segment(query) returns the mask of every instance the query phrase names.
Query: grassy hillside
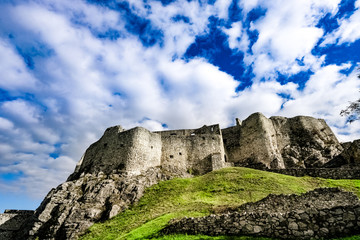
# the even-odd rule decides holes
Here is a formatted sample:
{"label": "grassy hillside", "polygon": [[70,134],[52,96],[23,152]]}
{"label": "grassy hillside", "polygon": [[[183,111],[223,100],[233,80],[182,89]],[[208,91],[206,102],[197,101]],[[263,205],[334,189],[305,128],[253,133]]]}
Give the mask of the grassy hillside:
{"label": "grassy hillside", "polygon": [[340,187],[349,191],[354,191],[360,198],[360,180],[331,180],[307,177],[295,177],[245,168],[227,168],[221,170],[212,172],[203,176],[187,179],[175,179],[157,184],[148,189],[145,194],[138,203],[122,213],[105,222],[93,225],[81,239],[128,239],[160,239],[164,240],[173,239],[179,240],[184,239],[254,239],[245,237],[232,238],[220,237],[174,235],[170,236],[160,236],[158,233],[166,224],[170,219],[179,218],[186,216],[202,216],[223,211],[228,208],[235,208],[240,205],[252,201],[257,201],[265,197],[270,193],[281,194],[281,193],[288,194],[294,193],[299,194],[320,187]]}

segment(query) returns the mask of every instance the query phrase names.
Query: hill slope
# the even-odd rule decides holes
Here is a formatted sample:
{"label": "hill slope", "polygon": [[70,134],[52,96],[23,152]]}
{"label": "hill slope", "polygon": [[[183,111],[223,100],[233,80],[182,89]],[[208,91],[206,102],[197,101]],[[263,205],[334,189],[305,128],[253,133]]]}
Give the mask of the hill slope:
{"label": "hill slope", "polygon": [[[265,197],[270,193],[279,194],[289,194],[294,193],[299,194],[320,187],[339,187],[352,192],[360,196],[360,180],[334,180],[306,177],[299,178],[285,175],[244,168],[227,168],[221,170],[212,172],[202,176],[184,179],[175,179],[157,184],[147,189],[145,194],[137,204],[106,222],[93,225],[81,239],[227,239],[225,238],[215,238],[203,236],[160,236],[159,232],[167,223],[171,218],[180,218],[186,216],[203,216],[208,214],[221,212],[229,208],[235,208],[243,203],[257,201]],[[252,238],[241,237],[232,239],[250,239]]]}

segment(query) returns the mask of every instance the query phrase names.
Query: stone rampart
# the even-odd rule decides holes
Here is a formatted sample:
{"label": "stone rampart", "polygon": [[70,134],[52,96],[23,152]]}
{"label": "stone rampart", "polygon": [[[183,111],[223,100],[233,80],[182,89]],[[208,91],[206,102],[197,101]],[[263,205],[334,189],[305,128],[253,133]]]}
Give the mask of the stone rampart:
{"label": "stone rampart", "polygon": [[262,169],[308,168],[320,167],[339,154],[344,149],[324,120],[304,116],[300,116],[292,118],[278,117],[267,118],[260,113],[254,113],[236,126],[228,128],[222,130],[224,142],[225,150],[229,160],[237,166],[241,166]]}
{"label": "stone rampart", "polygon": [[168,234],[173,233],[202,234],[214,236],[219,235],[227,235],[264,237],[268,237],[288,239],[317,239],[341,237],[360,233],[360,203],[358,198],[354,194],[343,192],[337,189],[320,189],[305,194],[301,196],[292,195],[288,196],[281,195],[277,196],[272,195],[256,203],[246,204],[239,211],[216,215],[212,215],[200,218],[186,218],[179,220],[172,220],[163,232]]}
{"label": "stone rampart", "polygon": [[265,169],[272,168],[285,168],[281,155],[277,146],[276,135],[274,127],[270,119],[259,113],[254,113],[237,126],[225,129],[222,130],[223,134],[225,148],[229,161],[233,162],[235,165],[251,167],[255,165],[260,165],[256,168],[261,168]]}
{"label": "stone rampart", "polygon": [[225,166],[225,154],[221,132],[219,125],[214,125],[210,126],[204,126],[201,128],[193,130],[180,130],[156,132],[161,135],[162,145],[161,165],[167,167],[176,167],[193,174],[203,174],[221,168]]}
{"label": "stone rampart", "polygon": [[91,145],[86,151],[80,162],[76,168],[74,173],[70,176],[68,180],[77,179],[80,175],[89,173],[96,174],[102,172],[108,175],[115,171],[117,172],[122,171],[131,174],[140,174],[141,171],[146,171],[148,168],[153,167],[160,166],[161,150],[161,138],[159,134],[153,133],[144,128],[138,127],[126,131],[120,126],[116,126],[107,129],[102,137],[96,142]]}
{"label": "stone rampart", "polygon": [[230,165],[225,163],[225,154],[221,130],[218,124],[197,129],[178,130],[155,132],[151,132],[144,128],[138,127],[126,131],[119,126],[112,127],[107,129],[102,137],[88,148],[76,168],[74,173],[67,180],[79,179],[80,175],[84,175],[88,173],[95,174],[102,172],[106,175],[110,174],[114,171],[119,172],[121,171],[127,174],[136,175],[141,173],[152,167],[162,166],[166,168],[170,168],[197,175],[206,173]]}

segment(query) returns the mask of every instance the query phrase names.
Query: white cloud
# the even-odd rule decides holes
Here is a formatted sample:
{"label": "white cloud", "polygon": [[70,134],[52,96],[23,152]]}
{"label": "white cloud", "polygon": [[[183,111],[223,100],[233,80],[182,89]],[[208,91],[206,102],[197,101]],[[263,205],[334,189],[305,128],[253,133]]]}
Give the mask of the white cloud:
{"label": "white cloud", "polygon": [[137,124],[139,126],[141,126],[151,131],[161,131],[165,129],[162,124],[163,123],[157,122],[159,121],[150,120],[146,120],[144,121],[143,121]]}
{"label": "white cloud", "polygon": [[243,22],[234,22],[236,23],[232,23],[231,28],[228,29],[224,28],[221,30],[228,35],[228,43],[230,48],[232,49],[236,49],[240,51],[245,52],[248,50],[250,42],[249,41],[248,36],[246,32],[246,29],[243,28],[242,23]]}
{"label": "white cloud", "polygon": [[244,10],[244,14],[245,12],[246,14],[256,7],[262,5],[260,4],[261,0],[240,0],[238,3],[240,7]]}
{"label": "white cloud", "polygon": [[282,105],[285,100],[278,94],[284,94],[292,96],[297,90],[297,85],[291,82],[283,85],[275,81],[269,81],[265,82],[260,82],[254,83],[251,87],[246,89],[238,94],[238,96],[233,103],[230,111],[236,113],[233,115],[242,118],[240,119],[245,119],[251,114],[255,112],[261,112],[268,117],[275,115],[280,111]]}
{"label": "white cloud", "polygon": [[347,76],[339,71],[349,68],[349,64],[343,64],[342,66],[330,65],[321,68],[309,79],[303,91],[298,91],[293,93],[293,100],[290,100],[284,104],[284,108],[279,113],[286,116],[305,115],[312,116],[325,119],[341,141],[348,141],[356,138],[360,138],[360,132],[358,127],[358,123],[354,124],[346,124],[346,120],[344,117],[340,117],[340,111],[345,108],[349,101],[355,101],[358,97],[358,89],[360,88],[360,84],[356,75],[356,69],[348,76]]}
{"label": "white cloud", "polygon": [[[251,30],[255,30],[259,32],[258,39],[252,47],[253,54],[245,54],[245,60],[248,65],[254,63],[254,72],[258,79],[276,77],[277,71],[286,74],[295,74],[299,72],[314,67],[304,62],[305,66],[299,65],[297,61],[312,56],[311,51],[323,34],[323,30],[315,26],[320,19],[328,13],[334,14],[338,8],[339,0],[325,1],[296,1],[278,0],[276,1],[240,1],[240,6],[243,6],[248,13],[252,8],[260,7],[266,10],[265,15],[256,21],[251,23]],[[232,40],[236,37],[232,35]]]}
{"label": "white cloud", "polygon": [[[150,3],[152,11],[146,16],[150,19],[153,25],[161,29],[164,36],[164,48],[169,55],[178,57],[183,55],[191,43],[193,43],[196,36],[206,33],[207,31],[208,18],[212,15],[216,15],[220,17],[227,17],[227,7],[231,2],[228,0],[222,0],[216,3],[214,7],[212,7],[206,4],[202,4],[197,1],[190,1],[183,0],[179,1],[176,1],[164,7],[159,1],[153,1]],[[179,16],[187,18],[189,22],[184,22],[183,20],[175,21],[174,18]]]}
{"label": "white cloud", "polygon": [[3,39],[0,38],[0,88],[10,91],[26,91],[32,89],[36,86],[36,80],[31,74],[28,70],[25,64],[23,59],[17,54],[12,46]]}
{"label": "white cloud", "polygon": [[340,26],[335,30],[326,35],[324,40],[321,44],[323,47],[327,45],[336,43],[339,44],[350,43],[354,42],[360,38],[360,3],[358,0],[355,5],[357,9],[349,18],[345,18],[338,21]]}
{"label": "white cloud", "polygon": [[9,120],[5,118],[0,117],[0,128],[1,130],[5,130],[12,129],[14,126],[14,124]]}
{"label": "white cloud", "polygon": [[12,116],[18,120],[22,122],[31,123],[37,123],[39,122],[40,114],[38,110],[33,106],[27,102],[23,100],[14,100],[12,101],[8,101],[1,104],[0,107],[2,111],[3,112]]}

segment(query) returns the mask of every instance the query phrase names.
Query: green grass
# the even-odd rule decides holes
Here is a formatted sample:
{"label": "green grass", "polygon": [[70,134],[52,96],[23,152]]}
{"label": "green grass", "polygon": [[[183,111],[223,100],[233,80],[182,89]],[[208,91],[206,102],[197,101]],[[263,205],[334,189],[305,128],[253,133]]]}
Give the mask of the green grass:
{"label": "green grass", "polygon": [[260,240],[270,240],[270,238],[258,238],[242,236],[243,237],[225,236],[213,237],[202,235],[169,235],[161,237],[155,239],[160,240],[255,240],[253,239]]}
{"label": "green grass", "polygon": [[174,239],[178,240],[183,239],[235,239],[247,240],[261,238],[239,237],[221,237],[198,236],[177,235],[161,236],[157,233],[167,224],[170,219],[179,218],[186,216],[198,217],[220,212],[228,208],[235,208],[247,202],[252,202],[257,201],[265,197],[270,193],[279,194],[289,194],[294,193],[299,194],[320,187],[338,187],[355,192],[360,198],[360,180],[334,180],[306,177],[295,177],[245,168],[228,168],[212,172],[202,176],[186,179],[175,179],[168,181],[162,182],[147,189],[144,195],[137,204],[106,222],[94,224],[81,239],[125,239],[129,240],[134,239],[158,239],[165,240]]}

